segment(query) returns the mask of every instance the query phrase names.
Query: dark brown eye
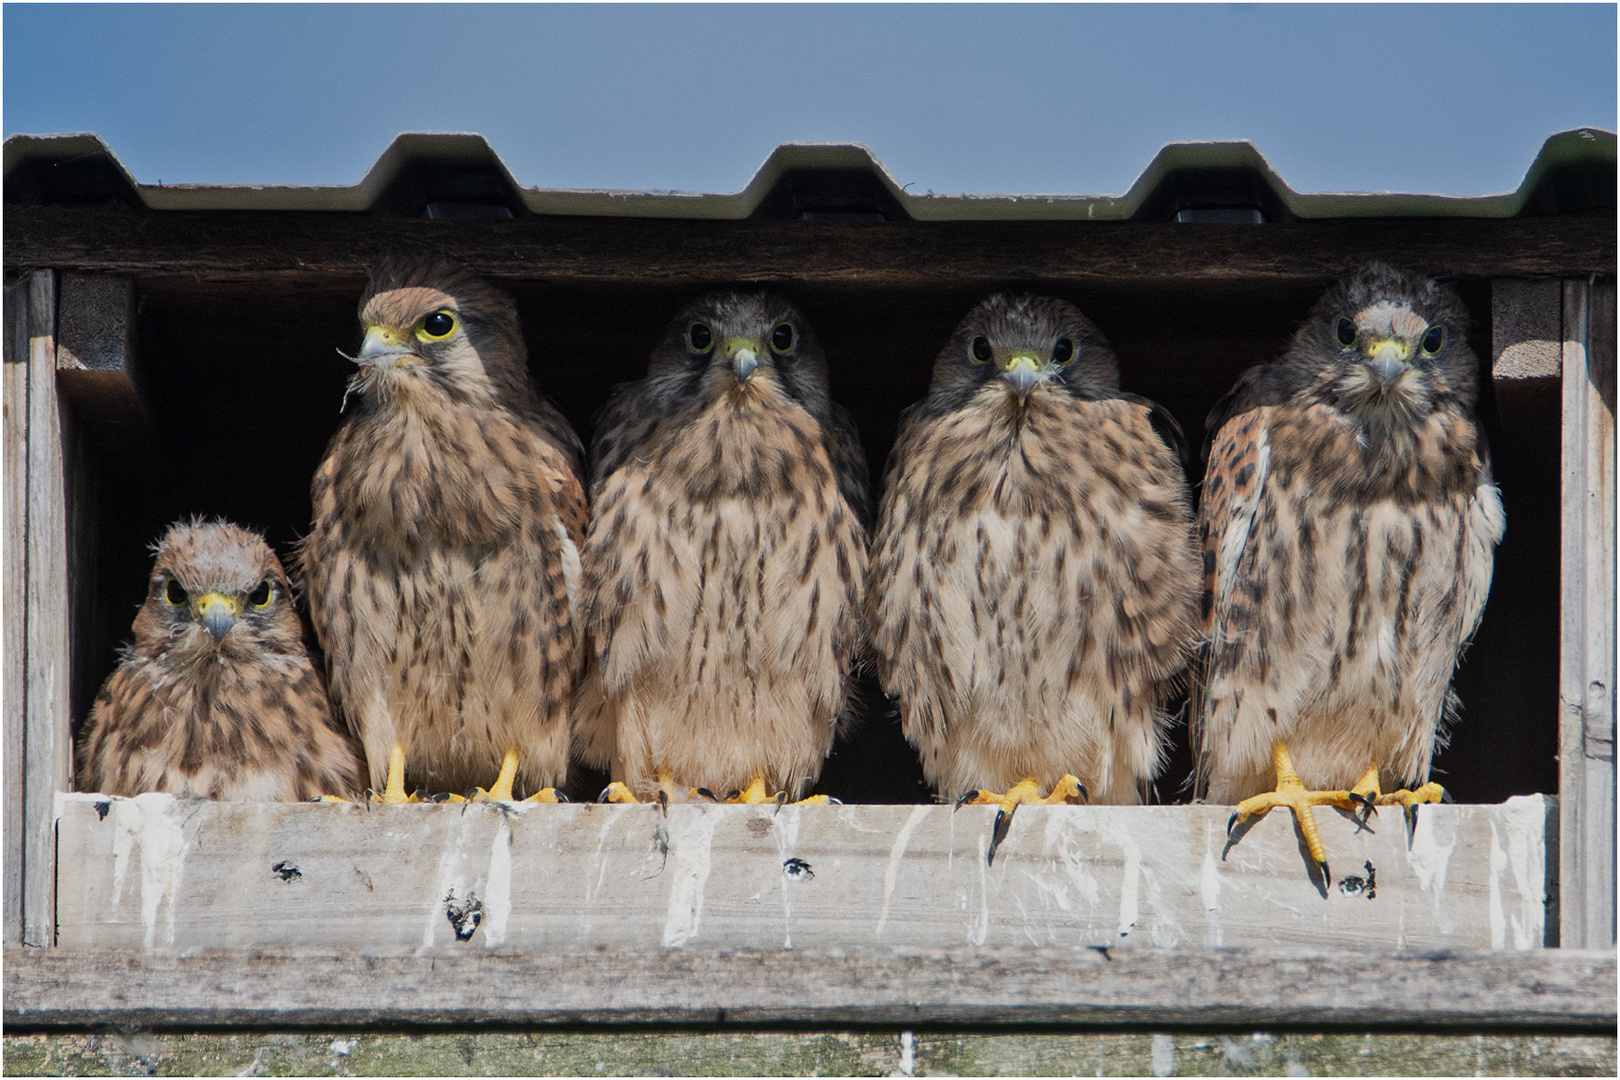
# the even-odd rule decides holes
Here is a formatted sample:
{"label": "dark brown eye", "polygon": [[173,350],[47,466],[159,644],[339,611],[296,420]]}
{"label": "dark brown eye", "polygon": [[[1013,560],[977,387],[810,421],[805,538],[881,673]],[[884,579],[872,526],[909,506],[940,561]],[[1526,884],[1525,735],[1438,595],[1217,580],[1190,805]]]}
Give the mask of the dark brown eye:
{"label": "dark brown eye", "polygon": [[1337,321],[1336,330],[1337,341],[1343,346],[1349,347],[1355,344],[1357,334],[1355,325],[1349,318],[1341,318]]}
{"label": "dark brown eye", "polygon": [[270,604],[273,594],[272,582],[267,578],[258,585],[249,596],[249,602],[254,608],[263,609]]}
{"label": "dark brown eye", "polygon": [[773,332],[771,339],[771,348],[778,353],[786,353],[792,349],[794,343],[795,335],[792,325],[788,323],[784,323],[777,326]]}
{"label": "dark brown eye", "polygon": [[1074,353],[1073,341],[1064,336],[1057,341],[1053,351],[1053,361],[1058,364],[1066,364],[1072,360]]}
{"label": "dark brown eye", "polygon": [[990,344],[985,337],[979,336],[974,338],[971,344],[972,355],[976,363],[987,363],[991,361],[993,354]]}
{"label": "dark brown eye", "polygon": [[688,329],[688,338],[691,349],[696,352],[700,353],[708,351],[713,343],[713,337],[710,328],[701,323],[695,323]]}
{"label": "dark brown eye", "polygon": [[428,315],[422,322],[422,333],[430,339],[439,340],[449,336],[456,329],[456,320],[451,312],[441,310]]}
{"label": "dark brown eye", "polygon": [[1443,348],[1445,341],[1445,331],[1443,326],[1437,325],[1429,328],[1422,339],[1421,344],[1424,354],[1432,356],[1438,353]]}
{"label": "dark brown eye", "polygon": [[167,583],[164,595],[166,602],[173,606],[183,606],[189,601],[188,593],[176,580],[171,578]]}

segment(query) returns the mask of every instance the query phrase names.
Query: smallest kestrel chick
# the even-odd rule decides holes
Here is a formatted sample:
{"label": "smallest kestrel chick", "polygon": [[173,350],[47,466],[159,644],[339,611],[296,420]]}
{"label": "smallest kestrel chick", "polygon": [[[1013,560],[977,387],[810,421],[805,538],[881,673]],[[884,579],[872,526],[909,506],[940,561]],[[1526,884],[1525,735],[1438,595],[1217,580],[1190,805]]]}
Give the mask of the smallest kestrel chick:
{"label": "smallest kestrel chick", "polygon": [[226,522],[197,520],[173,524],[159,543],[146,597],[133,624],[134,638],[94,702],[80,746],[79,789],[126,796],[152,791],[236,801],[297,801],[325,794],[358,794],[364,787],[364,767],[355,745],[333,717],[322,675],[303,644],[302,626],[282,564],[261,535]]}

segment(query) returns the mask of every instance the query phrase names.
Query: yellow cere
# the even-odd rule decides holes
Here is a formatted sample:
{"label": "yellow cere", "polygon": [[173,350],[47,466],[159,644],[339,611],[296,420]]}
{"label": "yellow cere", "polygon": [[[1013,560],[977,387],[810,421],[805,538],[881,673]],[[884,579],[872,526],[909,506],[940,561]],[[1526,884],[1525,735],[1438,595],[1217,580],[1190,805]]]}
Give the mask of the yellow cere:
{"label": "yellow cere", "polygon": [[206,594],[197,600],[195,604],[195,612],[199,618],[207,616],[208,612],[217,606],[223,606],[234,618],[240,614],[240,604],[234,599],[218,593],[211,592]]}
{"label": "yellow cere", "polygon": [[1411,347],[1407,343],[1394,339],[1381,339],[1368,342],[1368,355],[1376,356],[1386,348],[1393,349],[1398,359],[1404,362],[1409,358]]}
{"label": "yellow cere", "polygon": [[1021,367],[1027,368],[1032,371],[1039,371],[1043,363],[1031,353],[1018,353],[1008,358],[1005,366],[1007,371],[1011,371]]}

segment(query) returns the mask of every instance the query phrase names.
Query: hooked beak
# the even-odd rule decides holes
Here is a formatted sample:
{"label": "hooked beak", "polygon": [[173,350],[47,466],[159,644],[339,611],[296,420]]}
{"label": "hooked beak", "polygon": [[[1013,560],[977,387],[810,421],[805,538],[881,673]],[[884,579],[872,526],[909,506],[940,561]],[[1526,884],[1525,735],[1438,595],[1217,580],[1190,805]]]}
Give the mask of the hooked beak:
{"label": "hooked beak", "polygon": [[240,615],[240,604],[235,600],[218,593],[210,592],[197,599],[194,604],[194,616],[204,627],[216,643],[222,640],[236,623]]}
{"label": "hooked beak", "polygon": [[1405,360],[1410,350],[1404,343],[1389,339],[1369,342],[1370,354],[1366,364],[1377,378],[1382,390],[1389,391],[1411,368]]}
{"label": "hooked beak", "polygon": [[1010,357],[1002,371],[1001,377],[1013,388],[1021,404],[1026,400],[1029,392],[1045,378],[1039,363],[1033,355],[1022,353]]}
{"label": "hooked beak", "polygon": [[373,325],[367,328],[361,349],[355,360],[363,369],[379,365],[397,366],[415,355],[414,351],[393,331],[386,327]]}
{"label": "hooked beak", "polygon": [[735,339],[727,344],[727,349],[734,374],[739,384],[746,382],[759,365],[757,344],[743,339]]}

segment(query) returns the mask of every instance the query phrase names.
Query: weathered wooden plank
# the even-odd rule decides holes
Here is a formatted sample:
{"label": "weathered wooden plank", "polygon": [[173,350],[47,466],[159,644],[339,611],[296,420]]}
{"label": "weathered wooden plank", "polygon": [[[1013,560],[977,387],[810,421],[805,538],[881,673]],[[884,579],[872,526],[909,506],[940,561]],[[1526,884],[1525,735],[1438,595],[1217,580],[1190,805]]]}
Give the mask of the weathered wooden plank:
{"label": "weathered wooden plank", "polygon": [[55,341],[56,279],[53,271],[36,271],[29,276],[28,492],[25,601],[27,622],[24,785],[24,862],[23,941],[34,946],[54,944],[55,876],[55,795],[68,786],[71,765],[66,507],[67,500],[61,407],[57,391]]}
{"label": "weathered wooden plank", "polygon": [[700,285],[728,280],[871,286],[1004,281],[1233,281],[1243,279],[1331,280],[1357,263],[1376,258],[1422,267],[1432,274],[1480,277],[1529,277],[1614,272],[1617,239],[1611,223],[1598,219],[1458,219],[1315,221],[1241,228],[1217,225],[1062,222],[885,223],[714,221],[533,217],[507,221],[440,222],[320,213],[129,213],[74,207],[8,207],[4,265],[9,269],[38,266],[133,275],[196,274],[216,280],[364,274],[384,250],[402,244],[426,244],[495,278],[565,284]]}
{"label": "weathered wooden plank", "polygon": [[57,363],[61,393],[86,422],[117,444],[121,453],[131,452],[133,444],[150,438],[146,414],[138,391],[135,288],[132,279],[111,274],[61,273],[58,309]]}
{"label": "weathered wooden plank", "polygon": [[1566,947],[1604,947],[1615,943],[1615,577],[1615,286],[1613,278],[1598,282],[1571,280],[1563,283],[1563,469],[1560,789],[1566,810],[1560,829],[1560,939]]}
{"label": "weathered wooden plank", "polygon": [[1497,379],[1557,378],[1560,371],[1562,348],[1562,280],[1551,277],[1542,279],[1496,279],[1491,285],[1492,376]]}
{"label": "weathered wooden plank", "polygon": [[989,807],[897,806],[754,807],[683,803],[663,814],[654,806],[355,806],[228,804],[150,794],[126,800],[75,794],[60,798],[59,942],[73,948],[321,946],[376,949],[513,947],[539,952],[564,947],[882,948],[969,945],[1213,947],[1280,944],[1374,948],[1539,948],[1544,940],[1549,799],[1533,795],[1496,806],[1425,807],[1410,843],[1398,808],[1383,808],[1367,830],[1333,810],[1317,815],[1337,874],[1326,894],[1306,870],[1294,824],[1284,812],[1269,815],[1226,851],[1228,807],[1021,807],[992,867],[984,859],[995,810]]}
{"label": "weathered wooden plank", "polygon": [[[4,433],[5,533],[2,592],[12,598],[25,595],[27,518],[28,283],[26,277],[4,287],[4,378],[3,391]],[[24,785],[26,664],[26,604],[13,602],[0,605],[0,619],[3,623],[3,697],[4,765],[7,782],[1,786],[4,802],[4,944],[12,947],[22,941],[24,842]]]}
{"label": "weathered wooden plank", "polygon": [[5,1037],[7,1075],[354,1075],[621,1076],[683,1074],[698,1076],[1150,1076],[1433,1076],[1615,1076],[1616,1041],[1613,1035],[1412,1033],[943,1031],[902,1029],[673,1031],[641,1028],[493,1031],[474,1029],[409,1033],[364,1030],[216,1032],[46,1032]]}
{"label": "weathered wooden plank", "polygon": [[1616,1019],[1614,951],[1540,950],[1536,952],[1090,949],[1022,945],[899,950],[556,949],[543,952],[426,950],[412,955],[310,950],[8,950],[3,1019],[9,1030],[88,1025],[190,1027],[272,1024],[286,1028],[384,1023],[776,1023],[1166,1025],[1317,1025],[1337,1029],[1387,1025],[1612,1030]]}

